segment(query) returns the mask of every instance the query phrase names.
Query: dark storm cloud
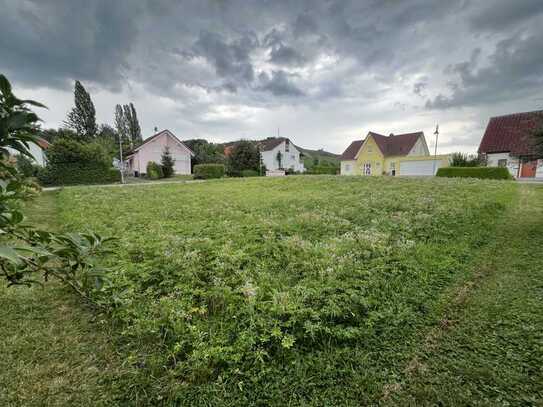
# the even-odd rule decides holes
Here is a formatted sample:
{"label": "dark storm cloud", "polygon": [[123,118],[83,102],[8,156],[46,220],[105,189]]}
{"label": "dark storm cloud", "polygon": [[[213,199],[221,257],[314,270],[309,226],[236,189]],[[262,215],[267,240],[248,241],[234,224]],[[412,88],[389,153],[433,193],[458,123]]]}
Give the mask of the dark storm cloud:
{"label": "dark storm cloud", "polygon": [[428,100],[426,104],[428,108],[443,109],[462,106],[468,106],[494,102],[498,100],[509,99],[525,95],[540,94],[543,88],[543,32],[526,38],[515,36],[499,42],[496,47],[494,52],[488,59],[488,65],[479,69],[480,50],[475,50],[469,62],[465,62],[449,67],[448,71],[459,77],[458,81],[452,83],[452,93],[448,96],[441,94],[437,95],[433,100]]}
{"label": "dark storm cloud", "polygon": [[285,96],[296,97],[303,96],[304,92],[299,89],[292,81],[293,77],[292,75],[288,75],[285,71],[272,71],[271,76],[265,73],[261,73],[259,77],[260,84],[257,89],[259,89],[271,92],[274,96]]}
{"label": "dark storm cloud", "polygon": [[201,31],[197,40],[192,48],[195,55],[201,56],[214,66],[217,75],[235,84],[244,85],[251,83],[254,79],[254,70],[250,58],[250,54],[258,45],[258,39],[254,33],[248,33],[244,35],[239,39],[229,42],[220,34],[207,31]]}
{"label": "dark storm cloud", "polygon": [[126,13],[126,2],[113,2],[105,0],[89,1],[27,1],[5,0],[0,2],[0,45],[1,55],[0,68],[7,71],[17,80],[34,85],[62,87],[67,85],[66,81],[76,78],[98,82],[107,87],[115,87],[119,85],[126,67],[126,58],[131,50],[131,45],[137,34],[137,22],[135,18],[142,10],[137,4],[130,4],[130,13]]}
{"label": "dark storm cloud", "polygon": [[[18,86],[69,90],[74,79],[92,82],[96,90],[107,89],[125,93],[137,88],[149,99],[162,100],[166,109],[177,109],[171,115],[192,123],[223,123],[228,117],[230,129],[246,129],[247,123],[235,123],[248,117],[259,123],[251,114],[274,115],[286,104],[293,113],[322,111],[320,127],[339,128],[345,134],[360,121],[379,123],[390,121],[408,123],[418,115],[431,117],[433,108],[459,122],[467,116],[456,112],[459,107],[469,106],[471,117],[485,116],[498,102],[515,108],[537,98],[542,85],[543,32],[538,21],[543,14],[543,0],[452,0],[442,1],[420,0],[183,0],[92,0],[0,0],[0,71],[7,73]],[[312,135],[319,132],[313,119],[295,124]]]}
{"label": "dark storm cloud", "polygon": [[471,25],[474,30],[478,30],[501,31],[507,28],[513,27],[524,20],[537,17],[543,15],[543,1],[539,0],[503,0],[499,1],[484,1],[479,3],[480,8],[469,19]]}

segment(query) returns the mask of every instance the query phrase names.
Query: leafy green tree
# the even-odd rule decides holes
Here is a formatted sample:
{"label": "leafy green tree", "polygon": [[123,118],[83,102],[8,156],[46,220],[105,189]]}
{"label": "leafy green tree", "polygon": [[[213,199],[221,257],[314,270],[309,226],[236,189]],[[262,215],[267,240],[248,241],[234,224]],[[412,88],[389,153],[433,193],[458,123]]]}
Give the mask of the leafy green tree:
{"label": "leafy green tree", "polygon": [[128,126],[130,137],[134,145],[138,146],[138,145],[142,143],[142,139],[141,128],[138,119],[135,107],[134,107],[133,103],[128,104],[130,105],[125,105],[125,110],[128,106],[129,115],[127,117]]}
{"label": "leafy green tree", "polygon": [[96,140],[97,143],[102,146],[102,147],[107,154],[110,159],[119,157],[119,153],[118,136],[116,130],[108,124],[101,124],[98,129]]}
{"label": "leafy green tree", "polygon": [[231,153],[228,158],[228,174],[232,176],[241,176],[243,170],[252,170],[259,171],[260,161],[260,154],[258,149],[252,141],[244,140],[239,140],[233,147]]}
{"label": "leafy green tree", "polygon": [[451,167],[476,167],[481,165],[480,159],[475,155],[471,155],[464,153],[460,152],[456,152],[451,155]]}
{"label": "leafy green tree", "polygon": [[74,93],[75,105],[69,113],[65,122],[68,128],[73,129],[83,141],[89,141],[93,140],[97,133],[96,114],[95,108],[90,96],[90,95],[79,81],[76,81]]}
{"label": "leafy green tree", "polygon": [[102,285],[103,279],[99,269],[95,267],[94,260],[108,240],[94,233],[80,234],[61,234],[43,230],[39,230],[23,224],[24,216],[20,209],[20,202],[36,193],[36,189],[25,178],[9,161],[9,148],[17,151],[23,156],[32,157],[29,151],[29,142],[37,143],[38,117],[28,106],[44,107],[41,103],[29,100],[21,100],[14,96],[9,82],[5,76],[0,75],[0,226],[4,237],[0,249],[0,276],[6,279],[9,285],[29,285],[43,281],[51,277],[59,280],[82,297],[95,304],[94,295]]}
{"label": "leafy green tree", "polygon": [[169,178],[173,176],[174,174],[174,169],[175,161],[172,156],[169,147],[166,146],[162,154],[161,159],[161,164],[164,178]]}
{"label": "leafy green tree", "polygon": [[224,150],[223,146],[218,144],[210,143],[204,139],[189,139],[182,142],[193,151],[194,155],[191,160],[191,164],[194,169],[195,165],[203,164],[224,163],[225,159],[223,154]]}
{"label": "leafy green tree", "polygon": [[61,138],[68,138],[77,139],[78,137],[77,133],[71,129],[65,128],[60,128],[58,129],[44,129],[39,131],[39,136],[46,140],[50,143],[54,143],[57,140]]}

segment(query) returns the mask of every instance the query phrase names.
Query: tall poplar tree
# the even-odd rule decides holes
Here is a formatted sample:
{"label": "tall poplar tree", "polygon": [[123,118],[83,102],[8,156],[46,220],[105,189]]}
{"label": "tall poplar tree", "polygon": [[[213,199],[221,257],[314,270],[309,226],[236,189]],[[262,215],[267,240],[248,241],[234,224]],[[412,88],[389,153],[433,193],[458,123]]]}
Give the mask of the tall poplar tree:
{"label": "tall poplar tree", "polygon": [[96,122],[96,113],[94,105],[89,94],[84,87],[79,81],[76,81],[74,92],[75,105],[69,113],[64,123],[69,128],[74,130],[80,138],[86,141],[90,141],[94,139],[98,130]]}

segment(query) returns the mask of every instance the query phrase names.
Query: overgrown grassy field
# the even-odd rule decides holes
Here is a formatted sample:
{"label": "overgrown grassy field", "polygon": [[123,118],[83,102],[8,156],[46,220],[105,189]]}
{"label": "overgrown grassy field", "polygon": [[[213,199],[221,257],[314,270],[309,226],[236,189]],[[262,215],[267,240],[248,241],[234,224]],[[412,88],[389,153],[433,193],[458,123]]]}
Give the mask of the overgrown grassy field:
{"label": "overgrown grassy field", "polygon": [[354,405],[414,400],[433,402],[430,392],[410,391],[421,348],[435,328],[448,323],[443,316],[475,272],[473,265],[495,235],[498,225],[519,199],[514,183],[440,179],[424,180],[323,177],[290,177],[282,179],[252,179],[226,180],[187,185],[164,185],[123,188],[76,188],[63,190],[58,197],[61,224],[68,230],[92,229],[119,237],[118,256],[103,260],[112,268],[111,281],[96,297],[113,307],[111,318],[121,326],[116,337],[131,373],[120,379],[125,392],[115,401],[147,403],[175,402],[186,405]]}

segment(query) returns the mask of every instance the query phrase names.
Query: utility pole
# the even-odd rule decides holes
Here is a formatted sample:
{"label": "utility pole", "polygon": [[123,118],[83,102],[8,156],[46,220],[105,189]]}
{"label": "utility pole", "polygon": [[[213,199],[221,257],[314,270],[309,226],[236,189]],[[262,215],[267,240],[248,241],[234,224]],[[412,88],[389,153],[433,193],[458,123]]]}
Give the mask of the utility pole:
{"label": "utility pole", "polygon": [[123,157],[122,150],[122,139],[120,133],[119,135],[119,145],[120,159],[119,168],[121,175],[121,183],[124,184],[124,175],[123,171],[124,167]]}
{"label": "utility pole", "polygon": [[435,137],[434,159],[433,162],[433,175],[437,174],[436,173],[436,167],[437,150],[439,131],[439,124],[436,124],[436,129],[434,133]]}

